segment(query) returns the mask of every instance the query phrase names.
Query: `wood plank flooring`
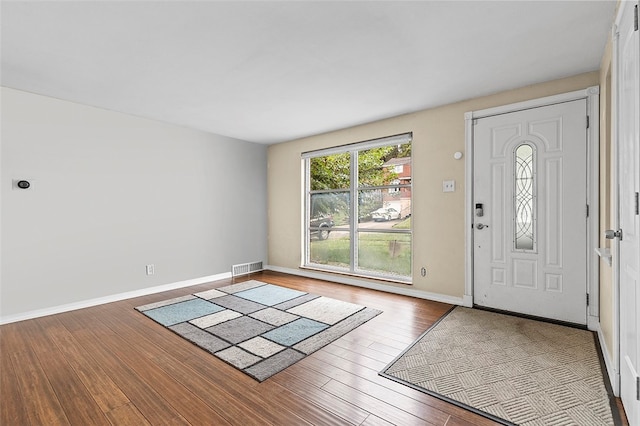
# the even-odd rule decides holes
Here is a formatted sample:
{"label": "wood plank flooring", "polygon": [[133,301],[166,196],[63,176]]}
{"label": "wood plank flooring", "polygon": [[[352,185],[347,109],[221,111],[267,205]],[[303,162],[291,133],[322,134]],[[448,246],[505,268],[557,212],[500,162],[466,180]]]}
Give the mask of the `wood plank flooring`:
{"label": "wood plank flooring", "polygon": [[255,279],[295,289],[380,309],[383,313],[350,333],[264,382],[259,383],[134,310],[136,306],[230,284],[230,279],[6,325],[0,327],[0,424],[5,425],[233,425],[494,425],[492,421],[379,376],[378,372],[448,310],[451,305],[271,272],[265,272],[234,280]]}

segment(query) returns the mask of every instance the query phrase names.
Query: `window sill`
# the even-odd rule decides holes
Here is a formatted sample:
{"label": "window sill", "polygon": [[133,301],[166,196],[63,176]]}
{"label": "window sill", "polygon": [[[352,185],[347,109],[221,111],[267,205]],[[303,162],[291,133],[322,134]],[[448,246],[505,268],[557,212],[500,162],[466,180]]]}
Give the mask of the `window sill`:
{"label": "window sill", "polygon": [[318,267],[311,265],[303,265],[299,267],[301,269],[344,276],[349,277],[358,278],[381,282],[397,284],[409,285],[409,286],[413,285],[412,278],[407,278],[406,280],[398,279],[393,278],[384,276],[375,276],[355,273],[333,269]]}

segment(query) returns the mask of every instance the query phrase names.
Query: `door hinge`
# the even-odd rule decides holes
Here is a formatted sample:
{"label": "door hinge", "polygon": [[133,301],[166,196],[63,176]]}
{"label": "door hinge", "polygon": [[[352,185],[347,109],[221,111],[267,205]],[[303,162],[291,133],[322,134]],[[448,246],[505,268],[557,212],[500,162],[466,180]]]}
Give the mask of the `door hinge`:
{"label": "door hinge", "polygon": [[589,128],[590,126],[590,117],[588,116],[586,116],[586,128]]}
{"label": "door hinge", "polygon": [[638,6],[636,3],[634,10],[634,31],[638,31]]}
{"label": "door hinge", "polygon": [[636,192],[635,193],[635,215],[640,215],[640,203],[639,196],[640,198],[640,193]]}
{"label": "door hinge", "polygon": [[636,377],[636,399],[639,400],[640,400],[640,376]]}
{"label": "door hinge", "polygon": [[589,306],[590,301],[589,294],[588,292],[586,295],[586,305]]}
{"label": "door hinge", "polygon": [[586,215],[587,219],[589,217],[590,209],[588,203],[586,206]]}

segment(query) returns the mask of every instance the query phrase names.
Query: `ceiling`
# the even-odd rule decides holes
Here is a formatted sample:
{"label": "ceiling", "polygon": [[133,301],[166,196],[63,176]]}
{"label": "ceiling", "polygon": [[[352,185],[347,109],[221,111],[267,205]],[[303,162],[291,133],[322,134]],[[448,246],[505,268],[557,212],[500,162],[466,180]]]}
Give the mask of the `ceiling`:
{"label": "ceiling", "polygon": [[616,1],[406,1],[291,1],[1,1],[1,84],[8,87],[176,124],[248,141],[268,144],[295,139],[527,85],[598,69],[614,14]]}

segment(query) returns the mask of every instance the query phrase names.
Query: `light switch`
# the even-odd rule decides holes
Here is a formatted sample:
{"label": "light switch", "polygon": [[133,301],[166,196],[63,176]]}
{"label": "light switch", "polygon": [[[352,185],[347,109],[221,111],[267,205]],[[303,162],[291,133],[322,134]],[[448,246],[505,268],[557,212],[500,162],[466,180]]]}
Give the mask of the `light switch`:
{"label": "light switch", "polygon": [[454,192],[455,190],[455,181],[453,180],[445,180],[447,181],[443,181],[443,192]]}

